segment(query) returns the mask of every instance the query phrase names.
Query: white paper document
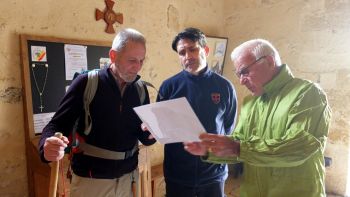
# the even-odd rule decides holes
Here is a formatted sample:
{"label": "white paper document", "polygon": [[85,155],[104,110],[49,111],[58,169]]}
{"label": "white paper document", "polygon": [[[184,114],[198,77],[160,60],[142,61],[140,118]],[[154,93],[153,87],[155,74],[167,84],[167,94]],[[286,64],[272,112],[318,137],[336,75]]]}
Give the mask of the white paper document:
{"label": "white paper document", "polygon": [[43,128],[45,127],[52,118],[55,113],[56,112],[52,112],[48,113],[44,113],[36,114],[33,115],[34,123],[34,128],[35,134],[39,134],[42,133]]}
{"label": "white paper document", "polygon": [[77,45],[65,44],[64,47],[65,60],[66,80],[72,80],[75,73],[77,72],[79,73],[88,69],[87,64],[87,46]]}
{"label": "white paper document", "polygon": [[197,117],[193,111],[186,98],[184,97],[181,98],[154,103],[133,108],[140,118],[147,126],[149,130],[158,142],[162,144],[173,143],[178,142],[199,141],[199,135],[206,132],[204,128]]}

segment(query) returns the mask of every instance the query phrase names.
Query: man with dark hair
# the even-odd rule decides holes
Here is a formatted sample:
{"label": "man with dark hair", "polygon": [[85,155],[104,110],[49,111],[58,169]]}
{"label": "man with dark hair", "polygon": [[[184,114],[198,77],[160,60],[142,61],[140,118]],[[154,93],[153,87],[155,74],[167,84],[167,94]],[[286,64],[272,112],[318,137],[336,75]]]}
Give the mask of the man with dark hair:
{"label": "man with dark hair", "polygon": [[[226,79],[210,70],[208,67],[206,59],[209,53],[209,49],[206,43],[206,37],[199,29],[193,28],[187,28],[176,36],[172,43],[172,48],[178,54],[183,70],[177,74],[164,81],[160,88],[160,94],[163,98],[157,97],[158,101],[173,99],[182,97],[186,97],[195,113],[208,133],[212,133],[225,135],[230,134],[233,129],[236,115],[236,94],[233,85]],[[164,174],[166,185],[166,197],[224,197],[224,184],[228,174],[228,169],[226,164],[213,164],[202,162],[200,157],[191,155],[184,150],[182,143],[175,143],[171,144],[166,144],[164,148]]]}
{"label": "man with dark hair", "polygon": [[182,32],[177,35],[174,39],[172,43],[172,48],[176,53],[177,51],[177,43],[182,39],[188,39],[194,42],[198,41],[198,44],[202,47],[204,48],[207,44],[205,35],[197,29],[195,28],[187,28]]}
{"label": "man with dark hair", "polygon": [[[73,173],[70,196],[75,197],[79,196],[90,197],[132,197],[132,182],[135,177],[135,170],[138,164],[138,140],[146,146],[155,143],[155,139],[149,139],[150,133],[141,130],[141,121],[133,111],[133,107],[149,103],[148,91],[144,85],[145,100],[141,101],[136,84],[139,78],[138,74],[144,62],[146,50],[146,40],[141,33],[133,29],[128,28],[120,31],[116,36],[109,54],[112,64],[107,68],[98,71],[98,84],[96,92],[91,103],[88,107],[91,117],[91,129],[88,133],[84,122],[85,118],[84,101],[84,92],[89,81],[88,74],[80,74],[72,83],[53,118],[43,130],[39,144],[41,157],[44,162],[57,161],[63,157],[65,148],[69,142],[66,136],[71,135],[77,119],[79,120],[75,131],[84,138],[84,142],[80,141],[79,148],[80,152],[73,154],[72,165]],[[55,132],[62,132],[64,136],[60,138],[53,136]]]}

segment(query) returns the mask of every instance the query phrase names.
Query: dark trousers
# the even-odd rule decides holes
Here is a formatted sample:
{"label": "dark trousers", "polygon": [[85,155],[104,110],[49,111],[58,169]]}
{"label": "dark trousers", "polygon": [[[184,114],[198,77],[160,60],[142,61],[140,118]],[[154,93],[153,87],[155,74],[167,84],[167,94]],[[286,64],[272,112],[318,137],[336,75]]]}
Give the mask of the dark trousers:
{"label": "dark trousers", "polygon": [[167,181],[166,184],[166,197],[225,197],[224,190],[224,182],[218,182],[202,186],[191,187]]}

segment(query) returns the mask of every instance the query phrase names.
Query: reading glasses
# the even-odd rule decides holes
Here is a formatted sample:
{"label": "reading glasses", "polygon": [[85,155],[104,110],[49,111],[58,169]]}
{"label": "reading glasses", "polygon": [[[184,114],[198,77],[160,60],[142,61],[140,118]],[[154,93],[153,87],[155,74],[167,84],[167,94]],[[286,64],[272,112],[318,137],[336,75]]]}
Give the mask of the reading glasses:
{"label": "reading glasses", "polygon": [[248,76],[249,72],[248,68],[254,65],[264,58],[268,57],[266,56],[268,55],[264,55],[257,59],[253,62],[250,64],[246,66],[242,66],[244,67],[235,72],[236,76],[239,78],[241,78],[241,76],[246,77],[244,76]]}

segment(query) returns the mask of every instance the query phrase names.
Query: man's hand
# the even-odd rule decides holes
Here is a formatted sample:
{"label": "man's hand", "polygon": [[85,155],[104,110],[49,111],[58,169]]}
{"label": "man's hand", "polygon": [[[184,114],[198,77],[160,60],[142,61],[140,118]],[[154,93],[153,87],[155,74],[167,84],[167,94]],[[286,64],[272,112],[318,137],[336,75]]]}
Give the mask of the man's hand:
{"label": "man's hand", "polygon": [[190,153],[194,155],[201,156],[206,155],[207,153],[207,149],[203,144],[202,142],[184,142],[184,149]]}
{"label": "man's hand", "polygon": [[46,139],[44,145],[44,158],[48,161],[58,161],[63,158],[64,154],[64,150],[69,142],[67,138],[68,137],[63,136],[60,138],[53,136]]}
{"label": "man's hand", "polygon": [[239,156],[240,152],[240,142],[232,139],[227,136],[223,135],[212,134],[204,133],[205,134],[201,134],[199,138],[203,141],[201,141],[202,146],[203,146],[207,147],[210,152],[217,156]]}
{"label": "man's hand", "polygon": [[[144,131],[148,131],[149,133],[149,130],[146,123],[142,123],[141,125],[141,129]],[[154,139],[154,137],[150,132],[150,136],[149,134],[148,139]]]}

